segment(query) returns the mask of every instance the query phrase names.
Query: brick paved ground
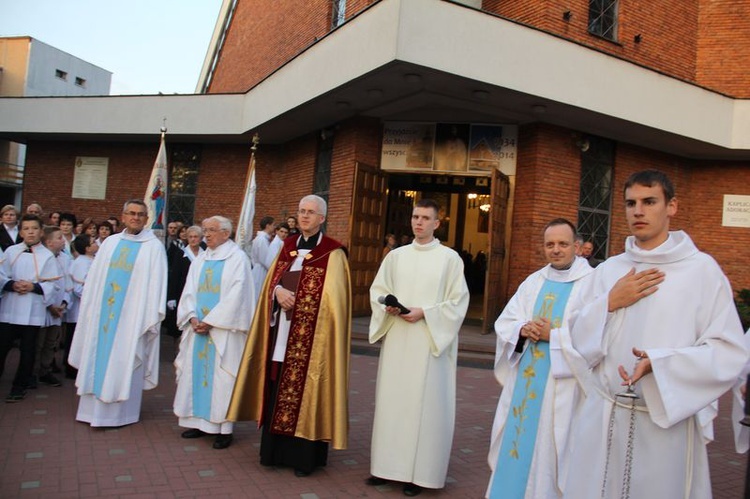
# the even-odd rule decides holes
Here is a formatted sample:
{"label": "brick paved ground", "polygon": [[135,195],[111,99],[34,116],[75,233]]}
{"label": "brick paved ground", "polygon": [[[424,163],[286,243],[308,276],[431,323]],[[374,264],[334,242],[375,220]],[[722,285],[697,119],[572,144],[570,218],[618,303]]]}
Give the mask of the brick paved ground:
{"label": "brick paved ground", "polygon": [[[0,405],[0,497],[115,497],[132,498],[213,497],[294,498],[403,497],[399,486],[366,487],[362,481],[368,476],[369,450],[377,357],[353,355],[351,375],[351,432],[349,450],[330,452],[328,467],[306,478],[296,478],[290,469],[263,469],[258,462],[259,433],[253,423],[241,423],[235,431],[235,442],[229,449],[218,451],[211,448],[212,439],[183,440],[171,409],[174,390],[173,372],[169,360],[163,361],[161,382],[159,388],[145,393],[141,423],[117,429],[101,430],[74,421],[77,403],[72,382],[67,381],[62,388],[41,386],[20,403]],[[490,369],[460,367],[458,373],[458,395],[457,425],[447,487],[441,492],[426,491],[421,497],[482,497],[489,475],[485,461],[491,424],[498,393]],[[727,413],[728,401],[723,399],[723,411],[717,425],[717,441],[711,445],[711,464],[715,498],[741,498],[747,456],[734,454]],[[0,396],[7,393],[18,356],[15,350],[9,358],[5,376],[0,381]],[[173,352],[170,344],[164,342],[162,357],[170,360]]]}

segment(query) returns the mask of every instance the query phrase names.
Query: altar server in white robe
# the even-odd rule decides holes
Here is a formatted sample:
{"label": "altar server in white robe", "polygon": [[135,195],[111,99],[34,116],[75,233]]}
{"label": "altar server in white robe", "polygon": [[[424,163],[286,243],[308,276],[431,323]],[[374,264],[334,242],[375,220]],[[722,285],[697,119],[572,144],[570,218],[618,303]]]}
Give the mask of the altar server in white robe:
{"label": "altar server in white robe", "polygon": [[[433,200],[423,199],[418,202],[413,210],[411,223],[415,238],[413,243],[390,252],[383,261],[370,290],[372,313],[369,334],[370,342],[382,341],[377,379],[376,398],[371,453],[371,476],[366,483],[375,486],[390,480],[404,482],[404,493],[410,497],[419,494],[423,487],[437,489],[444,487],[452,445],[455,417],[455,398],[458,334],[469,304],[469,291],[464,277],[462,259],[455,251],[441,244],[433,235],[439,224],[439,207]],[[403,315],[397,307],[380,305],[378,298],[393,294],[410,312]]]}
{"label": "altar server in white robe", "polygon": [[251,321],[255,310],[255,298],[250,263],[238,245],[229,239],[232,229],[231,221],[223,217],[215,216],[202,221],[207,249],[197,257],[191,265],[177,311],[177,325],[183,331],[178,355],[176,359],[177,389],[174,404],[174,412],[179,418],[179,425],[188,429],[182,433],[182,438],[197,438],[209,434],[216,435],[213,445],[214,449],[224,449],[232,443],[233,423],[227,420],[227,412]]}
{"label": "altar server in white robe", "polygon": [[272,240],[274,236],[274,220],[271,216],[266,216],[261,219],[260,224],[261,229],[257,232],[256,236],[253,240],[248,254],[252,265],[252,273],[254,284],[254,291],[256,297],[260,296],[260,292],[270,267],[267,262],[267,258]]}
{"label": "altar server in white robe", "polygon": [[65,278],[58,271],[53,254],[40,243],[42,236],[42,222],[37,216],[28,214],[21,217],[20,232],[23,242],[9,247],[5,252],[0,274],[0,287],[2,294],[0,301],[0,375],[2,375],[7,354],[12,346],[14,339],[19,338],[20,358],[10,393],[6,399],[8,403],[18,402],[25,397],[27,388],[32,381],[37,339],[40,328],[45,324],[48,306],[52,305],[57,281]]}
{"label": "altar server in white robe", "polygon": [[[526,277],[495,323],[497,342],[494,372],[498,381],[503,387],[493,425],[488,462],[493,471],[486,497],[507,499],[534,498],[542,499],[560,497],[562,491],[568,435],[572,414],[582,395],[569,363],[577,362],[585,370],[585,360],[569,348],[571,341],[567,321],[579,302],[581,285],[593,271],[586,259],[576,257],[578,246],[575,226],[567,220],[559,218],[549,222],[544,230],[543,250],[548,265]],[[563,345],[569,346],[563,354]]]}
{"label": "altar server in white robe", "polygon": [[[685,231],[669,231],[670,220],[678,211],[672,183],[661,171],[649,170],[632,174],[624,186],[626,220],[632,235],[626,239],[625,252],[601,263],[581,293],[589,301],[571,323],[572,346],[585,357],[593,371],[593,385],[575,418],[571,434],[572,453],[564,496],[575,499],[596,497],[681,498],[703,499],[712,497],[706,445],[711,437],[716,409],[710,404],[731,388],[749,358],[729,282],[711,256],[699,251]],[[639,398],[617,397],[628,385]]]}
{"label": "altar server in white robe", "polygon": [[151,230],[144,228],[147,220],[147,208],[142,200],[129,200],[125,204],[122,216],[124,231],[106,238],[89,270],[81,299],[78,320],[69,356],[69,363],[79,370],[76,380],[77,392],[80,398],[76,419],[96,427],[111,427],[132,424],[139,420],[143,390],[153,389],[158,385],[159,341],[160,325],[165,315],[167,266],[164,245]]}

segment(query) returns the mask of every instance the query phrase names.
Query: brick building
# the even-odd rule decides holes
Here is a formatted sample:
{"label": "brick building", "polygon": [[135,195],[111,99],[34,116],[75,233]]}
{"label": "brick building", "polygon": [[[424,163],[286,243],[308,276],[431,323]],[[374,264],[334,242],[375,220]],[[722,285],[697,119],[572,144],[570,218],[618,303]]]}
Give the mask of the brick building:
{"label": "brick building", "polygon": [[[158,128],[166,116],[172,174],[171,215],[193,221],[217,213],[238,218],[253,132],[262,138],[257,154],[257,216],[293,214],[300,196],[316,191],[329,199],[328,232],[349,246],[357,312],[368,311],[366,291],[376,271],[385,233],[407,234],[411,202],[422,196],[437,197],[445,207],[442,241],[476,259],[481,250],[487,262],[471,266],[472,318],[490,324],[522,279],[543,263],[541,229],[550,218],[561,216],[577,221],[584,236],[595,241],[599,257],[621,252],[627,231],[621,201],[623,180],[631,173],[649,166],[666,171],[675,181],[680,205],[673,227],[688,230],[700,248],[715,256],[737,290],[750,287],[748,213],[726,210],[731,200],[742,210],[750,198],[750,2],[691,0],[653,3],[639,0],[518,0],[513,2],[425,0],[225,0],[197,87],[198,95],[47,99],[0,99],[0,136],[28,143],[25,197],[48,200],[45,205],[100,217],[116,213],[123,198],[142,195],[158,145]],[[105,199],[72,198],[75,162],[78,157],[108,158]]]}

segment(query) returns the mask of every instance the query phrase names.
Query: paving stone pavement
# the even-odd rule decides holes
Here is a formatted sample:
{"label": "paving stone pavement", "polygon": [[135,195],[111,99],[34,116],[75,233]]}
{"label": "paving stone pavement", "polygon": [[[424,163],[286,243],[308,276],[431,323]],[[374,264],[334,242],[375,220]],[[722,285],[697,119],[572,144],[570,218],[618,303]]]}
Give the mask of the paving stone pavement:
{"label": "paving stone pavement", "polygon": [[[213,450],[211,438],[188,440],[180,438],[181,431],[172,412],[174,377],[171,361],[175,352],[169,339],[162,342],[162,361],[159,387],[144,394],[141,422],[117,429],[95,429],[75,421],[77,401],[72,380],[66,380],[61,388],[41,386],[20,403],[0,405],[0,497],[88,498],[109,497],[136,498],[297,498],[404,497],[398,484],[375,487],[367,487],[363,481],[369,474],[369,455],[377,356],[352,355],[350,405],[351,430],[348,450],[330,452],[328,466],[305,478],[297,478],[290,469],[265,468],[260,466],[258,456],[260,435],[254,423],[239,423],[235,431],[235,441],[228,450]],[[489,476],[486,460],[489,435],[499,390],[490,369],[459,367],[457,385],[457,423],[447,485],[443,491],[425,491],[421,497],[482,498]],[[735,454],[729,420],[729,400],[725,396],[716,430],[717,441],[709,446],[715,499],[742,498],[747,457]],[[0,396],[8,393],[18,354],[15,349],[9,357],[5,376],[0,381]]]}

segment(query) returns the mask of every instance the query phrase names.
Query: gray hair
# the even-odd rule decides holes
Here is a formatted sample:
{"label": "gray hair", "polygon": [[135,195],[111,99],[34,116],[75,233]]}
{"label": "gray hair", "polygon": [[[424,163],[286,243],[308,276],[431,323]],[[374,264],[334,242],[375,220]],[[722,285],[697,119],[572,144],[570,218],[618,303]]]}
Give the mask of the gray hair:
{"label": "gray hair", "polygon": [[129,199],[124,203],[123,208],[123,214],[127,209],[128,205],[133,204],[141,206],[144,208],[148,211],[148,207],[145,202],[141,199],[137,199],[133,198],[134,199]]}
{"label": "gray hair", "polygon": [[231,220],[222,216],[216,215],[207,218],[203,220],[204,224],[210,221],[215,221],[219,223],[220,230],[224,230],[229,232],[231,235],[233,227]]}
{"label": "gray hair", "polygon": [[197,225],[189,226],[186,230],[187,234],[192,232],[198,234],[199,236],[203,236],[203,232],[202,227],[201,227]]}
{"label": "gray hair", "polygon": [[327,204],[325,200],[321,197],[316,195],[311,194],[303,197],[300,201],[300,205],[306,202],[312,202],[316,204],[318,212],[321,215],[326,216],[327,212]]}

